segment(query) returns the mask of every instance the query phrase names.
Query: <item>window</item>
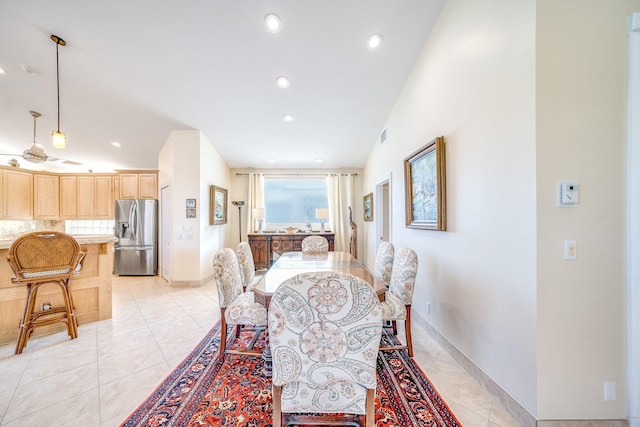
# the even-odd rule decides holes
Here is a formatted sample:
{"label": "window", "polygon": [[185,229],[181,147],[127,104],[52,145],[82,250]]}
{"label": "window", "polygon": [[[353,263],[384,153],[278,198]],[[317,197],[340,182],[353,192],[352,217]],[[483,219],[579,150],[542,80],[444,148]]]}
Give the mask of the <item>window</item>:
{"label": "window", "polygon": [[325,179],[312,179],[308,178],[298,179],[266,178],[264,185],[264,192],[266,215],[265,221],[269,229],[275,229],[292,225],[303,227],[307,222],[319,224],[319,220],[315,219],[315,208],[328,208],[328,201],[327,184]]}

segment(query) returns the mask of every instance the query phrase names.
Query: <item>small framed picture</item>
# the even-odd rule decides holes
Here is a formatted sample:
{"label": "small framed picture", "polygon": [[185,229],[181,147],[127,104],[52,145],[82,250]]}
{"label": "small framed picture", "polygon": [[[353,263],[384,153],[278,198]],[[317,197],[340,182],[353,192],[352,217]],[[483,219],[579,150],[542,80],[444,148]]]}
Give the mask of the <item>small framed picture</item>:
{"label": "small framed picture", "polygon": [[195,209],[196,207],[196,199],[186,199],[186,208]]}
{"label": "small framed picture", "polygon": [[227,223],[227,190],[223,188],[214,185],[210,185],[210,224],[214,225]]}
{"label": "small framed picture", "polygon": [[364,221],[372,221],[373,219],[373,195],[374,194],[370,193],[363,197],[363,209]]}
{"label": "small framed picture", "polygon": [[196,209],[194,208],[187,208],[186,211],[186,218],[196,218]]}

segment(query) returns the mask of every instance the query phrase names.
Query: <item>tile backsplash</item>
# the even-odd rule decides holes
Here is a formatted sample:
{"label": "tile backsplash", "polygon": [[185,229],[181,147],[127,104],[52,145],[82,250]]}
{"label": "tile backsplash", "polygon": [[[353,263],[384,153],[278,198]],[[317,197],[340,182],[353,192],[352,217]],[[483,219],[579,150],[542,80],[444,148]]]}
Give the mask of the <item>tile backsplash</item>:
{"label": "tile backsplash", "polygon": [[30,232],[44,230],[51,230],[65,232],[71,234],[113,234],[115,224],[114,220],[46,220],[21,221],[7,220],[5,221],[0,221],[0,236],[5,237],[13,237]]}

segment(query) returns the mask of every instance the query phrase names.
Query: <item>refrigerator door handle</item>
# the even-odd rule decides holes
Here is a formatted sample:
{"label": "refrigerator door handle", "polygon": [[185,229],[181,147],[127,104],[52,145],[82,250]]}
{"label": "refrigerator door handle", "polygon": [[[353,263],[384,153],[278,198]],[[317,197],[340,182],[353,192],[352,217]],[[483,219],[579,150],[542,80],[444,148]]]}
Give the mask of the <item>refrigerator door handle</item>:
{"label": "refrigerator door handle", "polygon": [[133,200],[131,204],[131,206],[129,214],[129,225],[130,229],[131,237],[132,240],[137,241],[137,236],[136,238],[137,230],[136,218],[137,216],[137,204],[135,200]]}

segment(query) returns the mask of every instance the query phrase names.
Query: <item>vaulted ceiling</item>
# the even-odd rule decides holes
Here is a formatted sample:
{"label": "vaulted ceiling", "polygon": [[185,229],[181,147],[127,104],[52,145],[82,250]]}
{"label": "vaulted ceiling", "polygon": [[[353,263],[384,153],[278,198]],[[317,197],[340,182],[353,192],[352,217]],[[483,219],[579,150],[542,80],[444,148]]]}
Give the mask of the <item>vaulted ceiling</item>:
{"label": "vaulted ceiling", "polygon": [[[19,156],[33,141],[33,119],[29,111],[39,111],[36,142],[43,145],[48,155],[83,163],[73,170],[95,170],[156,168],[158,153],[172,130],[199,129],[232,168],[362,168],[440,11],[444,0],[290,0],[274,1],[240,0],[233,1],[67,0],[56,2],[40,0],[0,0],[0,68],[6,72],[0,75],[0,154],[13,154],[22,167],[33,166]],[[68,44],[59,48],[60,91],[60,128],[67,136],[67,146],[64,150],[51,147],[51,132],[57,128],[56,45],[49,37],[55,33]],[[281,30],[275,33],[268,32],[263,19],[269,12],[280,16]],[[378,32],[384,39],[376,50],[367,47],[367,37]],[[284,90],[276,86],[275,79],[283,74],[290,78],[290,86]],[[60,165],[59,161],[40,164],[45,169]],[[287,113],[295,118],[290,124],[282,119]],[[13,157],[0,156],[3,165]]]}

